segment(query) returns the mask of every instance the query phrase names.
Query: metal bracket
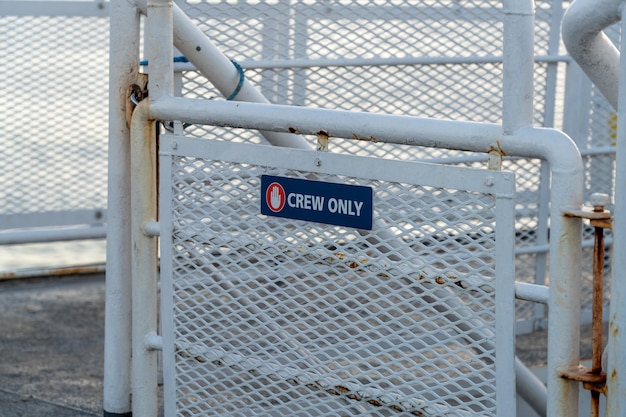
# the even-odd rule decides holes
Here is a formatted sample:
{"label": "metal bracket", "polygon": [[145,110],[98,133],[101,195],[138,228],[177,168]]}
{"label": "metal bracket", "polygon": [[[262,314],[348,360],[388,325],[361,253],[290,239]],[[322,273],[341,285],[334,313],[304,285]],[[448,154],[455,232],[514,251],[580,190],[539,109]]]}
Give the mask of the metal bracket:
{"label": "metal bracket", "polygon": [[590,200],[591,207],[584,207],[578,210],[564,210],[562,214],[566,217],[572,217],[590,220],[592,227],[612,228],[612,216],[610,212],[604,208],[609,204],[610,200],[608,194],[598,193],[592,193]]}
{"label": "metal bracket", "polygon": [[579,365],[579,366],[568,368],[562,368],[558,369],[559,375],[560,377],[568,380],[582,382],[585,389],[595,392],[605,394],[607,390],[606,385],[606,373],[602,372],[598,373],[593,371],[592,368]]}
{"label": "metal bracket", "polygon": [[572,217],[584,219],[587,219],[591,221],[604,221],[611,220],[612,218],[610,211],[602,209],[602,211],[597,211],[594,209],[584,207],[579,210],[564,210],[562,214],[566,217]]}
{"label": "metal bracket", "polygon": [[604,259],[604,228],[612,227],[612,217],[610,211],[604,209],[610,202],[608,194],[594,193],[591,198],[592,209],[586,208],[579,210],[564,211],[564,216],[588,219],[594,228],[593,273],[592,331],[592,368],[580,366],[569,368],[559,369],[559,374],[562,378],[583,383],[583,387],[591,392],[591,404],[590,417],[599,417],[599,399],[601,393],[607,396],[606,373],[602,371],[602,323]]}

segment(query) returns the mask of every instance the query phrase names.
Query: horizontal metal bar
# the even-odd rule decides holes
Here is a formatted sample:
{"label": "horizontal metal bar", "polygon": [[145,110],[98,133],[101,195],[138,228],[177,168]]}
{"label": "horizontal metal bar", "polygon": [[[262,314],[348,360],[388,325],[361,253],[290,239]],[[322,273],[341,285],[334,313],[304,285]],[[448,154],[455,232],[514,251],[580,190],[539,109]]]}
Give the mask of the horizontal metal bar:
{"label": "horizontal metal bar", "polygon": [[[452,65],[501,64],[503,58],[500,56],[455,56],[457,57],[435,56],[431,57],[427,56],[408,56],[410,57],[386,58],[363,58],[341,59],[295,59],[246,61],[238,62],[243,69],[286,69],[328,67],[357,67],[380,66],[404,66],[427,65]],[[570,61],[570,57],[566,55],[551,55],[547,56],[537,56],[534,62],[541,63],[557,63],[562,62],[567,63]],[[196,70],[192,63],[175,63],[174,67],[176,71],[189,71]]]}
{"label": "horizontal metal bar", "polygon": [[67,267],[39,268],[30,268],[4,271],[0,272],[0,281],[15,279],[19,279],[45,277],[58,276],[81,275],[104,273],[105,271],[105,264],[92,264],[94,265],[72,266]]}
{"label": "horizontal metal bar", "polygon": [[398,394],[360,385],[350,382],[341,381],[331,376],[324,375],[315,370],[304,370],[287,367],[255,358],[210,348],[203,346],[185,345],[181,343],[176,347],[178,353],[182,358],[194,360],[200,363],[210,362],[214,365],[228,367],[232,369],[246,371],[248,375],[259,378],[268,377],[274,379],[278,378],[297,386],[315,391],[324,391],[333,395],[340,395],[344,398],[369,404],[378,407],[384,407],[390,411],[402,413],[407,413],[418,416],[442,416],[454,411],[449,406],[431,401],[411,398],[403,398]]}
{"label": "horizontal metal bar", "polygon": [[515,295],[517,299],[535,302],[537,303],[548,304],[549,287],[542,285],[520,282],[515,282]]}
{"label": "horizontal metal bar", "polygon": [[[548,244],[541,245],[535,245],[529,246],[519,247],[515,249],[515,255],[531,254],[536,253],[545,253],[549,252],[550,248]],[[593,247],[594,243],[594,239],[586,239],[582,241],[582,248],[588,248]],[[605,239],[605,246],[611,246],[612,240],[608,235]]]}
{"label": "horizontal metal bar", "polygon": [[107,212],[105,208],[95,208],[97,209],[73,210],[41,212],[6,214],[0,214],[0,230],[33,228],[46,227],[54,227],[84,225],[88,224],[93,226],[105,224]]}
{"label": "horizontal metal bar", "polygon": [[99,226],[91,227],[86,227],[59,228],[49,229],[15,230],[0,233],[0,245],[50,242],[95,239],[102,239],[106,237],[106,226]]}
{"label": "horizontal metal bar", "polygon": [[[372,142],[381,142],[483,152],[487,153],[502,137],[502,127],[496,124],[391,115],[277,105],[216,100],[194,100],[174,97],[161,99],[150,104],[151,117],[161,120],[179,120],[193,123],[208,124],[301,134],[318,135],[323,133],[330,137],[339,137]],[[333,129],[326,132],[320,129]]]}
{"label": "horizontal metal bar", "polygon": [[604,146],[606,147],[584,148],[579,150],[582,156],[589,156],[607,154],[615,154],[616,152],[616,147],[608,146]]}
{"label": "horizontal metal bar", "polygon": [[19,0],[17,1],[0,1],[0,16],[21,16],[44,17],[109,17],[109,2],[104,0],[96,1],[41,1]]}

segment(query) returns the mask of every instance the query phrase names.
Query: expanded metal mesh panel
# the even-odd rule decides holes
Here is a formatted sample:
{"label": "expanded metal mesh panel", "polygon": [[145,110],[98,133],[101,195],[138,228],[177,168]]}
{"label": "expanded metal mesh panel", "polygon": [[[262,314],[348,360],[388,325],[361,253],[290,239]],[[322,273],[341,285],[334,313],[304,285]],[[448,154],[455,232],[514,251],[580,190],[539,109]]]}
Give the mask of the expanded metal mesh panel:
{"label": "expanded metal mesh panel", "polygon": [[[162,220],[171,230],[161,237],[164,252],[171,251],[171,264],[162,263],[163,277],[164,332],[172,345],[165,349],[164,367],[172,379],[165,382],[177,415],[264,415],[281,416],[416,415],[449,416],[472,415],[496,416],[496,404],[511,404],[512,398],[497,398],[496,376],[511,379],[512,334],[496,357],[496,321],[504,319],[510,330],[513,322],[512,209],[510,205],[509,237],[498,241],[499,248],[509,248],[508,273],[503,274],[507,260],[496,258],[496,193],[466,190],[468,169],[442,167],[458,180],[458,188],[418,184],[434,184],[424,171],[414,171],[415,164],[380,166],[388,178],[391,166],[404,181],[296,169],[298,152],[272,149],[281,167],[269,167],[267,161],[234,163],[224,152],[225,148],[239,149],[244,160],[269,149],[176,139],[172,158],[166,158],[162,167]],[[372,187],[375,211],[374,227],[371,232],[330,225],[260,215],[260,178],[262,174]],[[511,310],[496,310],[505,299]],[[160,146],[167,156],[171,141]],[[509,291],[495,290],[501,285],[508,285]]]}
{"label": "expanded metal mesh panel", "polygon": [[[483,1],[387,1],[363,2],[346,0],[324,2],[304,1],[248,2],[233,5],[223,0],[180,3],[228,56],[244,64],[246,77],[254,83],[270,101],[275,103],[483,122],[500,123],[502,110],[502,83],[503,15],[501,2]],[[504,165],[518,174],[517,245],[524,253],[517,257],[517,276],[520,281],[544,284],[547,276],[547,259],[541,247],[548,244],[548,174],[540,175],[540,160],[517,160]],[[567,4],[547,0],[535,2],[535,31],[534,124],[538,126],[559,126],[562,120],[564,63],[554,59],[566,53],[559,39],[561,13]],[[484,161],[483,157],[448,150],[361,143],[334,139],[329,151],[393,159],[410,160],[448,158],[452,164],[456,158],[468,157]],[[247,131],[199,126],[192,126],[186,134],[218,139],[259,142],[259,135]],[[204,90],[205,98],[222,99],[208,81],[194,72],[185,72],[183,94],[194,97]],[[518,315],[520,321],[532,319],[538,310],[530,303],[519,302]],[[537,317],[545,318],[542,310]]]}
{"label": "expanded metal mesh panel", "polygon": [[0,214],[18,214],[89,209],[103,209],[106,205],[106,180],[108,105],[108,19],[99,17],[57,17],[0,16],[0,118],[2,122],[0,129],[0,202]]}
{"label": "expanded metal mesh panel", "polygon": [[[221,49],[229,57],[245,64],[247,77],[254,82],[271,102],[285,104],[490,122],[499,122],[501,117],[502,51],[502,6],[500,2],[484,1],[432,1],[406,0],[363,2],[346,0],[323,2],[291,0],[285,1],[230,3],[226,1],[180,2],[181,6]],[[553,19],[553,2],[541,1],[537,3],[537,54],[544,55],[557,52],[550,50],[550,38],[558,28],[558,19]],[[546,110],[543,105],[554,102],[544,98],[554,94],[545,83],[547,64],[537,63],[538,83],[536,87],[536,123],[542,126]],[[184,83],[184,93],[191,96],[220,97],[219,93],[211,89],[209,81],[189,75],[191,83]]]}

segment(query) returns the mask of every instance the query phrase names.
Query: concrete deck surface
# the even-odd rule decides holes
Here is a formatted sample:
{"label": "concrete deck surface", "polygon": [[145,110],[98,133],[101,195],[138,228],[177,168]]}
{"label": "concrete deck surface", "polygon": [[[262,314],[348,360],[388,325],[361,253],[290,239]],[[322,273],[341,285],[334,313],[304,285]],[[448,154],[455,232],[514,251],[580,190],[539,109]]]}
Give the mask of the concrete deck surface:
{"label": "concrete deck surface", "polygon": [[104,337],[104,275],[41,278],[0,282],[0,417],[75,417],[102,416],[103,345]]}

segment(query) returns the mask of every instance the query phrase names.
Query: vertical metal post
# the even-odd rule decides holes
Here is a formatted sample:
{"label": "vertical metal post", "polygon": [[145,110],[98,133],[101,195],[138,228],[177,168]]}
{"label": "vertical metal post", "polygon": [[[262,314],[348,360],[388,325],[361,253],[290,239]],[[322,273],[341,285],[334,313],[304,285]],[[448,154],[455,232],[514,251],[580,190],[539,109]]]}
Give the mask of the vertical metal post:
{"label": "vertical metal post", "polygon": [[[551,277],[549,299],[549,305],[557,307],[550,311],[548,339],[548,388],[547,415],[554,417],[573,417],[577,412],[578,388],[576,384],[559,378],[558,367],[578,364],[578,349],[572,346],[578,346],[579,284],[576,274],[580,272],[580,252],[580,220],[564,219],[562,214],[563,202],[578,202],[574,206],[579,205],[582,188],[573,174],[567,187],[575,191],[568,195],[564,194],[565,189],[557,189],[557,184],[567,177],[567,167],[552,165],[553,190],[550,214],[551,222],[550,265]],[[534,2],[530,0],[505,0],[503,11],[504,15],[503,88],[503,142],[516,141],[523,143],[531,137],[523,132],[532,130],[533,115],[534,49]],[[578,167],[571,165],[571,173],[579,172]]]}
{"label": "vertical metal post", "polygon": [[[593,268],[592,318],[592,353],[591,374],[605,379],[602,367],[602,354],[603,336],[602,332],[603,322],[603,286],[604,264],[604,228],[609,222],[603,221],[599,221],[591,219],[590,222],[594,229]],[[591,195],[591,201],[594,213],[604,213],[611,214],[604,210],[604,207],[609,204],[609,195],[600,193],[595,193]],[[590,417],[599,417],[600,395],[600,390],[591,385],[583,385],[591,391],[591,402]]]}
{"label": "vertical metal post", "polygon": [[[623,417],[626,413],[626,360],[624,360],[624,348],[626,344],[626,256],[623,255],[626,251],[626,99],[626,66],[623,60],[619,67],[619,75],[618,94],[619,100],[617,129],[615,191],[614,201],[613,240],[613,254],[614,252],[611,281],[611,295],[609,319],[608,350],[607,388],[607,406],[606,417]],[[626,36],[622,36],[621,45],[621,51],[626,51]],[[622,2],[620,10],[621,16],[625,17],[624,8],[626,3]],[[626,27],[626,20],[622,18],[622,34]]]}
{"label": "vertical metal post", "polygon": [[131,343],[131,300],[130,209],[130,161],[129,154],[130,132],[126,119],[126,107],[128,103],[128,87],[136,82],[139,66],[139,14],[132,2],[125,0],[112,0],[110,6],[109,125],[107,248],[105,319],[103,408],[104,417],[131,416],[130,391]]}
{"label": "vertical metal post", "polygon": [[148,115],[149,105],[148,100],[143,100],[136,108],[132,118],[131,141],[131,180],[132,198],[131,219],[132,241],[132,376],[132,412],[135,417],[149,417],[156,416],[158,412],[157,389],[157,352],[146,346],[146,338],[157,333],[157,288],[158,284],[157,271],[157,240],[146,232],[146,224],[156,220],[156,201],[157,197],[156,186],[156,133],[154,121],[150,120]]}
{"label": "vertical metal post", "polygon": [[173,96],[173,25],[171,0],[152,0],[147,3],[146,36],[146,51],[150,66],[149,84],[150,100],[141,101],[133,113],[131,125],[131,185],[132,198],[131,211],[132,251],[132,373],[131,379],[133,416],[141,417],[156,416],[158,412],[157,389],[157,353],[147,341],[151,337],[158,334],[158,312],[157,293],[158,289],[157,254],[157,239],[146,230],[146,225],[157,220],[156,160],[157,136],[156,125],[150,114],[150,103],[160,98]]}

